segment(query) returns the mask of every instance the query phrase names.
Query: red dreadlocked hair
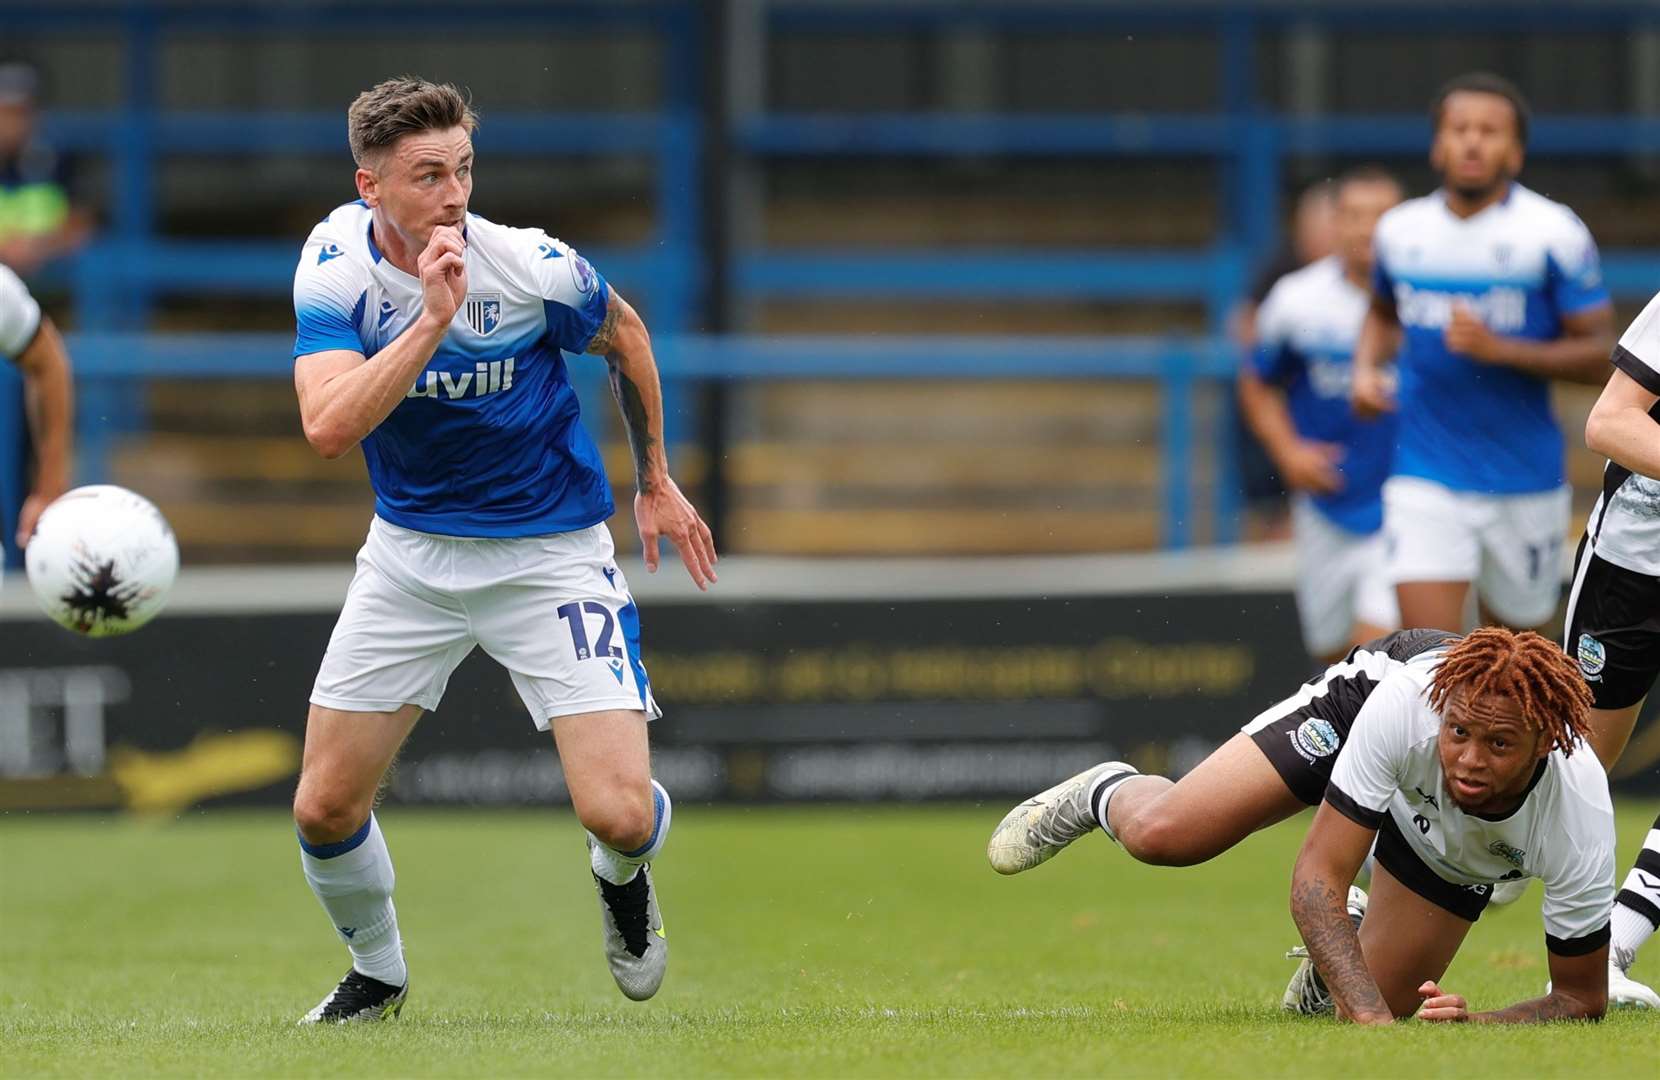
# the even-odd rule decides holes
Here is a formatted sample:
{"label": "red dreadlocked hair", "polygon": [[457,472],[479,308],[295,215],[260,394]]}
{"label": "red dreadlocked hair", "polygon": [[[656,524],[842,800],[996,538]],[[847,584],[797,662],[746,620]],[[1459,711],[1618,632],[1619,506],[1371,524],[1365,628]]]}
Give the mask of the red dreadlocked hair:
{"label": "red dreadlocked hair", "polygon": [[1524,725],[1549,737],[1552,747],[1570,756],[1576,743],[1587,737],[1589,712],[1594,699],[1576,664],[1554,643],[1532,631],[1516,633],[1500,627],[1478,629],[1453,645],[1435,671],[1428,696],[1429,704],[1440,712],[1454,689],[1463,689],[1469,699],[1492,694],[1513,700],[1520,704]]}

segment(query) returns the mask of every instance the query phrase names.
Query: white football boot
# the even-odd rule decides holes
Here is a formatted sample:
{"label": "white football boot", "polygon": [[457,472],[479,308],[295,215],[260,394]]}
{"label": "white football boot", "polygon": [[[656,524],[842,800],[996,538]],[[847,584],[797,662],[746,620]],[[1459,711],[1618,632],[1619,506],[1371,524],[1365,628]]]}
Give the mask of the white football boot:
{"label": "white football boot", "polygon": [[1098,826],[1090,802],[1091,790],[1098,779],[1121,773],[1126,778],[1141,774],[1124,762],[1106,762],[1076,775],[1019,804],[1005,815],[988,842],[987,856],[993,868],[1001,874],[1012,875],[1032,868],[1048,860],[1067,846]]}

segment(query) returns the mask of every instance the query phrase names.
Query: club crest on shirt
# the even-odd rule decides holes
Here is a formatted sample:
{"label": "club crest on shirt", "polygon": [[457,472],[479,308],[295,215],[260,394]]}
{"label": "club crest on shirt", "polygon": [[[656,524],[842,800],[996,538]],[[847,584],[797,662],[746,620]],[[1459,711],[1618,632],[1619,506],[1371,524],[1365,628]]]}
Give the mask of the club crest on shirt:
{"label": "club crest on shirt", "polygon": [[1489,852],[1503,859],[1518,868],[1522,868],[1525,852],[1501,840],[1495,840],[1488,845]]}
{"label": "club crest on shirt", "polygon": [[1332,724],[1322,718],[1315,717],[1305,720],[1291,735],[1294,748],[1304,757],[1310,761],[1329,756],[1337,751],[1341,740]]}
{"label": "club crest on shirt", "polygon": [[502,314],[502,295],[498,293],[469,293],[465,301],[464,308],[465,319],[470,328],[480,336],[488,336],[499,326]]}
{"label": "club crest on shirt", "polygon": [[1577,658],[1582,674],[1587,681],[1592,682],[1600,681],[1600,673],[1604,668],[1606,660],[1605,646],[1589,634],[1580,634],[1577,645]]}
{"label": "club crest on shirt", "polygon": [[579,292],[586,294],[592,292],[596,284],[596,275],[592,267],[584,257],[572,250],[570,263],[573,280]]}

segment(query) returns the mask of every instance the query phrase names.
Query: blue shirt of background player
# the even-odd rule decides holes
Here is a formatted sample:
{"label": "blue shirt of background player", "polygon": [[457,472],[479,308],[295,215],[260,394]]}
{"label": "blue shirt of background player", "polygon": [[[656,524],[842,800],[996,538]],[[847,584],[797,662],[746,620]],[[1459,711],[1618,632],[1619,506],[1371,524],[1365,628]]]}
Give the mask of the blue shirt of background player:
{"label": "blue shirt of background player", "polygon": [[1349,402],[1352,351],[1369,299],[1366,293],[1343,276],[1340,260],[1330,256],[1279,280],[1266,298],[1258,314],[1259,338],[1249,362],[1262,381],[1283,387],[1294,427],[1303,438],[1342,445],[1345,454],[1337,467],[1345,485],[1337,493],[1308,495],[1313,506],[1330,521],[1353,534],[1366,535],[1381,530],[1383,517],[1381,489],[1391,470],[1397,424],[1393,413],[1368,421],[1355,416]]}
{"label": "blue shirt of background player", "polygon": [[1563,484],[1563,438],[1551,408],[1548,380],[1508,366],[1482,363],[1448,350],[1443,336],[1456,305],[1467,305],[1496,335],[1540,341],[1560,337],[1564,318],[1610,303],[1592,236],[1571,210],[1513,182],[1503,200],[1466,219],[1453,215],[1439,192],[1401,204],[1381,218],[1375,237],[1374,291],[1394,305],[1403,333],[1397,360],[1400,427],[1395,473],[1430,480],[1453,490],[1517,495],[1553,490]]}

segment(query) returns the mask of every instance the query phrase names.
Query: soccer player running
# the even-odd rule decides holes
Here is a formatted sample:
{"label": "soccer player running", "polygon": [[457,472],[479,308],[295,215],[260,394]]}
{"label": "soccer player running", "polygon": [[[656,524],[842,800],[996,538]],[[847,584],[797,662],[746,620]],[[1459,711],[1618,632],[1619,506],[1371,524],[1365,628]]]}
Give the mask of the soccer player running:
{"label": "soccer player running", "polygon": [[1342,176],[1336,187],[1337,252],[1277,280],[1257,314],[1258,341],[1238,374],[1237,391],[1243,415],[1293,494],[1292,521],[1298,568],[1296,599],[1306,649],[1321,661],[1331,663],[1352,647],[1399,626],[1394,593],[1385,575],[1381,488],[1389,470],[1396,432],[1393,414],[1362,420],[1350,410],[1350,357],[1370,300],[1371,236],[1380,215],[1401,201],[1402,191],[1392,176],[1376,168],[1361,168]]}
{"label": "soccer player running", "polygon": [[[17,365],[24,377],[24,397],[33,462],[33,479],[22,484],[28,491],[19,504],[8,499],[3,509],[9,514],[16,505],[14,537],[17,549],[25,548],[45,507],[68,489],[72,479],[73,393],[70,362],[64,343],[51,319],[44,314],[24,283],[7,267],[0,264],[0,353]],[[10,486],[11,478],[0,477],[0,491]]]}
{"label": "soccer player running", "polygon": [[[1589,738],[1606,769],[1619,760],[1660,667],[1660,425],[1660,297],[1658,293],[1621,337],[1613,352],[1614,371],[1587,420],[1586,441],[1590,448],[1609,457],[1603,487],[1578,550],[1563,639],[1594,696]],[[1660,926],[1660,823],[1657,819],[1617,897],[1613,916],[1609,976],[1611,1001],[1660,1009],[1660,994],[1627,975],[1639,948]]]}
{"label": "soccer player running", "polygon": [[[1403,626],[1463,629],[1465,599],[1474,584],[1483,622],[1535,629],[1553,616],[1560,593],[1560,551],[1568,529],[1571,491],[1564,485],[1562,436],[1550,408],[1549,381],[1555,379],[1601,384],[1613,339],[1612,306],[1602,283],[1594,240],[1571,210],[1516,183],[1527,141],[1528,109],[1516,87],[1496,76],[1477,74],[1453,79],[1434,100],[1431,163],[1443,179],[1440,190],[1397,207],[1381,218],[1375,236],[1374,298],[1354,352],[1353,404],[1363,417],[1398,410],[1399,434],[1393,472],[1383,491],[1390,564]],[[1398,396],[1391,393],[1383,366],[1397,345]]]}
{"label": "soccer player running", "polygon": [[599,453],[582,426],[560,351],[604,355],[635,459],[637,519],[648,571],[657,569],[659,536],[670,537],[699,588],[715,581],[712,535],[667,472],[659,378],[646,328],[632,307],[574,250],[540,230],[503,227],[467,211],[473,184],[475,116],[456,88],[407,77],[384,82],[358,96],[347,113],[359,200],[339,207],[311,232],[296,268],[296,386],[306,439],[331,459],[362,445],[375,495],[375,515],[313,689],[295,810],[304,874],[352,956],[352,969],[302,1022],[378,1021],[401,1010],[409,983],[393,901],[394,868],[373,808],[377,786],[422,712],[437,707],[452,671],[477,644],[507,668],[536,728],[552,731],[576,814],[585,828],[611,974],[626,997],[641,1001],[657,992],[666,968],[667,943],[649,868],[669,834],[669,795],[650,775],[647,722],[658,715],[641,658],[639,618],[605,524],[614,509]]}
{"label": "soccer player running", "polygon": [[[1606,1003],[1615,837],[1606,776],[1594,753],[1583,751],[1591,695],[1574,664],[1556,645],[1536,634],[1488,627],[1463,638],[1434,629],[1398,631],[1360,648],[1260,715],[1180,781],[1141,774],[1121,761],[1098,765],[1014,807],[998,826],[987,848],[992,867],[1007,875],[1033,868],[1098,827],[1142,863],[1178,866],[1205,862],[1259,829],[1318,804],[1293,874],[1291,910],[1309,954],[1286,993],[1286,1007],[1305,1014],[1335,1009],[1356,1022],[1374,1024],[1418,1014],[1421,1019],[1523,1022],[1602,1016]],[[1478,1014],[1437,985],[1498,881],[1542,878],[1551,986],[1545,997]],[[1349,886],[1375,843],[1371,898]]]}

